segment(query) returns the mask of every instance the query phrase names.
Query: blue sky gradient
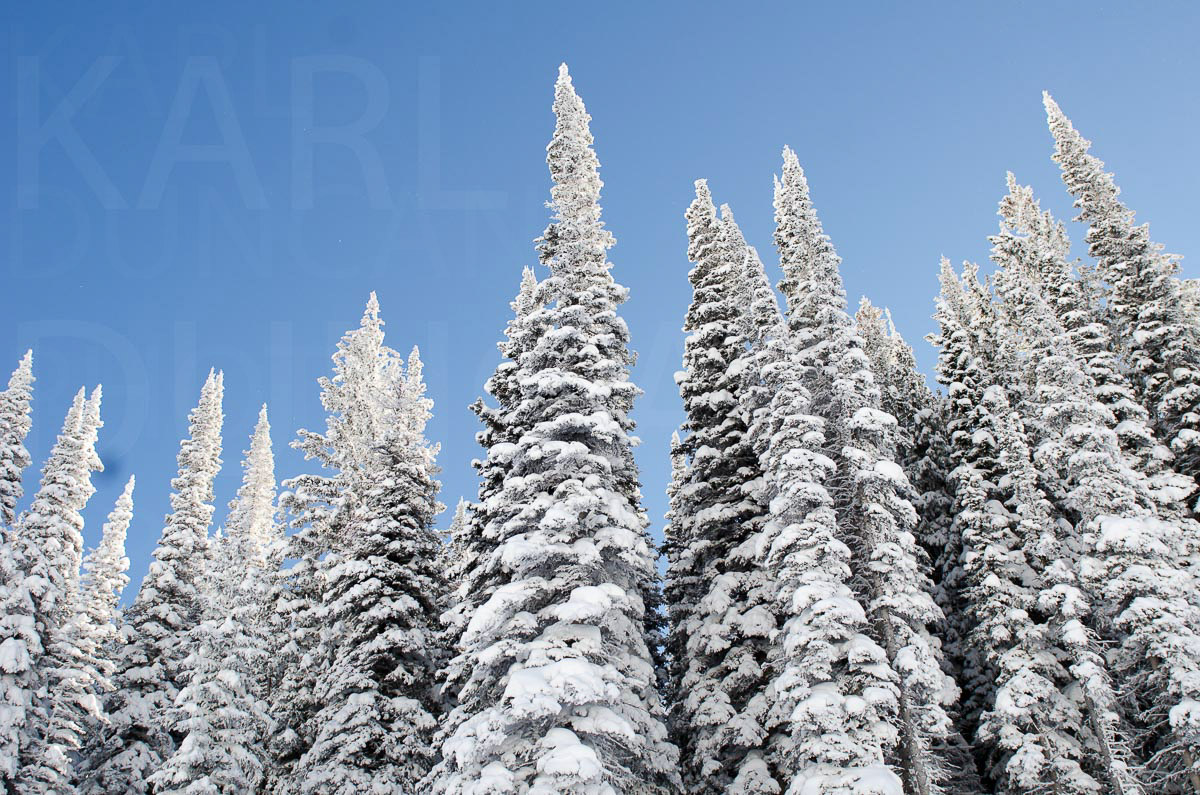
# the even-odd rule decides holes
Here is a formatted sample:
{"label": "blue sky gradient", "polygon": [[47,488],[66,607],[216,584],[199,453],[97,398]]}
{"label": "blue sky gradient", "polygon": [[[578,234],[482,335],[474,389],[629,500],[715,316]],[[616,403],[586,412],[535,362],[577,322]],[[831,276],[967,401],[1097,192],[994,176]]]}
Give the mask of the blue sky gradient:
{"label": "blue sky gradient", "polygon": [[436,415],[429,432],[442,446],[443,502],[474,495],[475,419],[467,409],[497,361],[496,346],[524,265],[536,262],[532,243],[547,223],[548,174],[544,162],[556,65],[565,59],[592,116],[617,279],[632,290],[625,311],[640,358],[634,377],[646,393],[636,409],[646,507],[659,535],[669,472],[667,441],[681,414],[672,374],[680,367],[682,318],[689,300],[684,215],[695,178],[707,177],[718,203],[730,203],[750,242],[772,263],[771,183],[784,143],[798,151],[827,231],[840,252],[852,307],[863,293],[888,306],[927,370],[935,358],[927,343],[939,255],[984,260],[1008,169],[1063,218],[1073,214],[1054,165],[1039,94],[1048,88],[1115,174],[1127,202],[1170,252],[1200,252],[1195,186],[1200,182],[1195,130],[1200,119],[1198,4],[962,3],[619,3],[291,4],[207,3],[7,4],[3,9],[0,176],[2,182],[0,362],[6,374],[31,345],[38,379],[30,447],[39,468],[77,386],[104,383],[103,475],[87,515],[89,547],[129,472],[139,476],[129,548],[135,582],[141,579],[162,526],[179,438],[209,366],[226,371],[225,467],[218,481],[218,521],[240,478],[239,463],[259,406],[268,401],[281,479],[307,466],[287,445],[297,428],[323,425],[316,384],[341,333],[355,325],[370,290],[377,290],[393,348],[421,347]]}

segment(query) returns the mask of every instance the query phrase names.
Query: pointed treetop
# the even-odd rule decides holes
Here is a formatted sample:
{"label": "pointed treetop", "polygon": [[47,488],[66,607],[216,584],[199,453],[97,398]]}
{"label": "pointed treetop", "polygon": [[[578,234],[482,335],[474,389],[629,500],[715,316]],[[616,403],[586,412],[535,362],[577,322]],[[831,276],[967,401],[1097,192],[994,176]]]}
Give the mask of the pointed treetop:
{"label": "pointed treetop", "polygon": [[[131,474],[125,486],[121,495],[119,496],[116,504],[120,506],[132,506],[132,497],[135,487],[135,475]],[[111,521],[111,513],[110,518]]]}
{"label": "pointed treetop", "polygon": [[1064,119],[1065,121],[1065,116],[1059,106],[1048,91],[1042,91],[1043,100],[1043,104],[1048,116],[1051,120]]}
{"label": "pointed treetop", "polygon": [[962,313],[966,299],[962,281],[948,258],[944,256],[940,257],[939,275],[940,292],[938,299],[939,303],[943,303],[956,319],[962,320]]}
{"label": "pointed treetop", "polygon": [[423,378],[423,363],[420,357],[419,347],[414,344],[407,359],[406,370],[406,382],[409,387],[411,393],[416,396],[424,393],[425,389]]}
{"label": "pointed treetop", "polygon": [[102,395],[102,386],[98,384],[93,390],[85,405],[83,414],[81,418],[84,448],[87,455],[87,466],[96,471],[103,471],[104,467],[95,448],[98,438],[99,429],[104,426],[100,415]]}
{"label": "pointed treetop", "polygon": [[456,505],[454,514],[448,530],[447,534],[451,543],[460,542],[467,529],[469,503],[465,498],[460,497]]}
{"label": "pointed treetop", "polygon": [[697,263],[717,244],[717,239],[720,233],[717,223],[717,212],[706,180],[695,180],[695,196],[685,212],[688,231],[688,246],[687,257],[690,262]]}
{"label": "pointed treetop", "polygon": [[87,394],[86,387],[80,386],[73,399],[72,404],[66,416],[62,430],[64,434],[73,431],[79,427],[85,412],[85,408],[87,401]]}
{"label": "pointed treetop", "polygon": [[533,267],[525,266],[522,271],[522,275],[518,292],[514,300],[510,302],[510,307],[514,313],[514,320],[520,320],[528,316],[537,305],[537,290],[539,283]]}
{"label": "pointed treetop", "polygon": [[522,276],[520,284],[520,288],[521,292],[532,292],[532,288],[535,287],[538,282],[535,271],[532,267],[526,266],[522,270]]}
{"label": "pointed treetop", "polygon": [[582,123],[584,131],[587,135],[588,143],[591,143],[591,137],[587,130],[587,123],[590,119],[586,112],[583,102],[574,89],[572,79],[567,70],[566,63],[560,65],[555,88],[555,94],[554,111],[559,117],[556,134],[562,129],[564,117],[578,114],[583,117]]}
{"label": "pointed treetop", "polygon": [[360,326],[364,328],[371,326],[381,326],[383,322],[380,317],[380,306],[376,294],[373,290],[369,295]]}
{"label": "pointed treetop", "polygon": [[34,381],[32,373],[32,349],[28,349],[22,357],[18,364],[17,368],[13,371],[8,383],[8,389],[12,391],[15,387],[22,386],[26,386]]}
{"label": "pointed treetop", "polygon": [[15,517],[16,504],[23,494],[22,473],[31,463],[31,458],[24,442],[32,426],[31,409],[33,394],[32,385],[35,380],[32,370],[32,350],[25,353],[10,378],[6,389],[0,393],[0,525],[11,525]]}
{"label": "pointed treetop", "polygon": [[[117,563],[125,557],[124,550],[127,531],[133,515],[133,495],[135,487],[135,476],[131,475],[117,499],[102,528],[102,537],[99,545],[89,557],[89,561],[85,563],[85,568],[91,568],[87,563],[95,564],[102,557],[106,556],[113,559],[112,563]],[[126,559],[118,575],[129,565]],[[118,591],[124,587],[123,583],[118,587]],[[129,582],[127,576],[123,581]]]}
{"label": "pointed treetop", "polygon": [[789,146],[785,144],[782,151],[782,155],[784,162],[784,172],[786,174],[790,170],[800,169],[798,157],[793,150]]}
{"label": "pointed treetop", "polygon": [[229,513],[226,522],[226,536],[237,545],[236,553],[255,565],[263,565],[270,546],[277,540],[276,505],[276,482],[267,406],[263,403],[243,463],[243,480],[235,499],[229,503]]}
{"label": "pointed treetop", "polygon": [[720,217],[728,256],[736,263],[744,263],[747,246],[744,236],[734,217],[729,204],[722,204],[720,210]]}

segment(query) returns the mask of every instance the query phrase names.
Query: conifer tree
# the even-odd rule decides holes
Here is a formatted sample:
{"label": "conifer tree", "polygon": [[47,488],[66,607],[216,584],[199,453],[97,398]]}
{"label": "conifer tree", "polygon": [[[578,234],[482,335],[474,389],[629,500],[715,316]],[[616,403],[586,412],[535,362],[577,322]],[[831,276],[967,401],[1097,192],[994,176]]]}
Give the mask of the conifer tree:
{"label": "conifer tree", "polygon": [[24,641],[29,667],[25,680],[32,687],[24,696],[29,699],[21,738],[16,790],[25,793],[63,792],[72,786],[71,754],[78,750],[89,712],[94,710],[92,659],[87,654],[86,639],[79,638],[74,623],[79,606],[79,567],[82,555],[82,512],[94,491],[90,474],[103,468],[94,450],[100,423],[100,387],[87,398],[81,388],[67,414],[62,431],[44,466],[41,484],[29,508],[20,517],[11,536],[17,576],[10,586],[7,618],[30,623],[28,631],[7,637],[4,643]]}
{"label": "conifer tree", "polygon": [[1055,141],[1055,161],[1059,164],[1066,187],[1074,196],[1079,220],[1089,225],[1086,238],[1091,256],[1096,260],[1100,276],[1109,288],[1107,306],[1117,340],[1122,342],[1127,363],[1135,377],[1133,384],[1158,433],[1176,455],[1176,470],[1196,481],[1200,476],[1200,336],[1195,322],[1188,317],[1184,287],[1178,277],[1178,261],[1150,239],[1148,226],[1134,224],[1134,214],[1120,201],[1119,190],[1102,162],[1089,152],[1091,144],[1079,134],[1048,93],[1043,94],[1050,129]]}
{"label": "conifer tree", "polygon": [[[977,350],[980,342],[973,334],[974,320],[964,283],[947,259],[942,258],[939,276],[941,288],[934,317],[940,330],[928,339],[939,348],[936,378],[946,388],[945,435],[948,441],[949,470],[947,478],[956,495],[950,514],[955,518],[947,529],[944,545],[936,535],[922,540],[931,558],[936,600],[946,616],[945,635],[947,655],[957,681],[986,682],[986,676],[978,672],[979,664],[963,642],[970,628],[966,615],[960,609],[964,575],[962,542],[964,506],[958,497],[955,485],[975,473],[979,475],[978,486],[984,490],[983,503],[993,501],[1003,504],[1006,499],[999,487],[1000,476],[994,437],[974,432],[979,423],[979,410],[985,390],[992,384],[992,376],[981,363]],[[962,716],[961,729],[968,738],[974,734],[974,715],[986,693],[974,694],[973,685],[965,688],[960,709]]]}
{"label": "conifer tree", "polygon": [[1194,278],[1182,280],[1185,317],[1194,325],[1200,325],[1200,279]]}
{"label": "conifer tree", "polygon": [[471,565],[473,559],[471,555],[470,523],[471,519],[469,514],[470,504],[463,498],[459,498],[450,525],[446,532],[440,553],[441,564],[439,569],[444,572],[447,588],[447,612],[453,611],[462,598],[457,592],[462,582],[465,572]]}
{"label": "conifer tree", "polygon": [[1188,541],[1179,521],[1162,518],[1141,474],[1131,469],[1121,452],[1109,412],[1095,397],[1095,384],[1079,364],[1068,335],[1044,301],[1030,274],[1034,244],[1018,230],[1004,228],[993,240],[993,257],[999,266],[997,286],[1011,316],[1021,319],[1005,330],[1030,352],[1033,387],[1028,401],[1042,419],[1045,436],[1034,458],[1044,477],[1059,484],[1051,495],[1078,530],[1082,548],[1078,567],[1083,588],[1093,606],[1091,624],[1103,640],[1116,646],[1107,656],[1111,674],[1126,703],[1124,717],[1134,725],[1134,747],[1154,780],[1173,786],[1200,786],[1200,712],[1193,707],[1200,701],[1200,616],[1189,597],[1197,583],[1192,573],[1179,568],[1178,550]]}
{"label": "conifer tree", "polygon": [[[1083,624],[1089,605],[1079,586],[1071,540],[1038,483],[1019,414],[1010,407],[1001,387],[990,387],[984,395],[997,439],[1000,465],[1012,492],[1011,512],[985,506],[982,511],[993,518],[975,541],[968,563],[975,589],[968,594],[977,623],[974,637],[996,673],[995,693],[981,718],[977,738],[991,766],[990,774],[1002,792],[1026,792],[1050,785],[1055,791],[1087,793],[1109,788],[1116,793],[1138,793],[1141,788],[1125,756],[1125,743],[1118,735],[1117,700],[1094,637]],[[977,483],[963,487],[982,496]]]}
{"label": "conifer tree", "polygon": [[1148,478],[1147,484],[1163,509],[1177,512],[1197,486],[1192,480],[1175,472],[1171,465],[1172,453],[1157,441],[1150,427],[1149,414],[1141,404],[1116,355],[1109,327],[1101,315],[1088,274],[1075,274],[1069,262],[1069,240],[1064,227],[1048,212],[1042,212],[1030,188],[1018,185],[1013,174],[1008,174],[1008,195],[1001,201],[999,213],[1004,227],[1024,236],[1027,263],[1045,301],[1066,333],[1081,366],[1094,383],[1096,399],[1112,414],[1114,431],[1132,466]]}
{"label": "conifer tree", "polygon": [[[896,330],[889,310],[876,308],[864,296],[855,321],[864,342],[864,347],[880,386],[882,409],[897,418],[897,461],[903,468],[913,487],[913,503],[920,517],[916,536],[927,556],[935,582],[940,578],[939,558],[951,545],[954,494],[950,478],[950,448],[946,433],[947,405],[942,397],[933,393],[918,369],[913,349]],[[938,604],[945,611],[952,608],[952,601]]]}
{"label": "conifer tree", "polygon": [[615,791],[668,792],[677,789],[677,753],[666,737],[651,648],[659,642],[647,611],[654,610],[654,552],[641,508],[629,412],[638,390],[627,377],[633,358],[628,348],[628,329],[616,310],[627,294],[611,277],[606,252],[614,240],[600,220],[600,182],[587,113],[561,66],[554,106],[558,124],[548,149],[554,218],[539,242],[541,260],[551,271],[539,288],[544,299],[529,317],[544,330],[520,361],[516,417],[524,432],[517,441],[492,445],[488,459],[507,464],[485,532],[498,546],[479,564],[497,571],[494,590],[474,612],[459,642],[460,669],[471,672],[461,689],[432,789],[439,792],[500,791],[576,793]]}
{"label": "conifer tree", "polygon": [[[508,444],[515,443],[525,431],[525,422],[515,413],[520,401],[518,380],[522,356],[531,349],[545,327],[534,312],[543,302],[542,291],[533,269],[526,267],[523,271],[518,294],[510,304],[513,316],[507,325],[504,339],[497,346],[503,358],[485,384],[485,390],[496,402],[491,406],[480,397],[470,407],[484,426],[476,435],[476,441],[486,452],[484,458],[471,462],[479,475],[478,497],[468,512],[468,521],[456,554],[462,554],[462,566],[454,586],[453,603],[443,616],[448,647],[453,655],[441,675],[444,700],[453,705],[459,692],[472,674],[471,661],[460,642],[474,611],[491,597],[497,587],[504,583],[505,574],[487,561],[498,547],[499,538],[488,531],[492,516],[501,506],[500,494],[508,464],[504,456]],[[439,743],[452,732],[457,720],[452,711],[439,731]]]}
{"label": "conifer tree", "polygon": [[684,371],[677,376],[686,416],[678,452],[687,458],[687,478],[678,488],[672,526],[677,545],[672,551],[668,600],[672,607],[670,644],[674,664],[672,690],[679,695],[672,716],[691,792],[727,792],[747,765],[760,767],[764,712],[762,664],[770,632],[774,629],[764,571],[756,565],[750,543],[755,535],[758,509],[744,488],[757,469],[757,459],[747,441],[745,418],[739,401],[740,375],[733,365],[746,351],[744,311],[747,297],[745,243],[727,207],[718,220],[706,182],[696,182],[696,197],[687,212],[693,300],[685,321]]}
{"label": "conifer tree", "polygon": [[266,701],[268,683],[263,673],[270,665],[269,589],[266,568],[281,539],[275,519],[275,478],[266,405],[262,406],[243,466],[243,482],[231,504],[225,529],[211,540],[206,567],[206,603],[201,606],[202,620],[189,630],[187,642],[188,655],[181,664],[180,687],[171,722],[182,737],[174,752],[150,778],[157,792],[182,792],[211,789],[221,792],[256,791],[263,781],[268,762],[267,747],[272,725]]}
{"label": "conifer tree", "polygon": [[239,793],[256,791],[264,774],[262,739],[268,734],[269,720],[265,704],[254,692],[246,671],[261,668],[267,661],[259,639],[248,632],[235,605],[225,604],[234,611],[224,620],[214,619],[203,621],[189,633],[189,654],[182,664],[186,671],[173,714],[174,731],[183,736],[175,750],[147,779],[154,793]]}
{"label": "conifer tree", "polygon": [[387,407],[397,391],[396,381],[403,368],[398,352],[384,344],[383,324],[376,295],[371,292],[359,326],[343,335],[333,355],[333,375],[320,377],[321,402],[327,414],[324,433],[301,429],[292,445],[323,466],[324,473],[306,473],[284,482],[280,502],[295,533],[287,539],[287,556],[295,562],[280,573],[272,598],[278,612],[272,681],[271,711],[278,725],[272,744],[273,759],[268,786],[272,792],[291,793],[299,787],[298,761],[308,752],[314,739],[315,718],[321,706],[314,693],[321,669],[316,657],[322,634],[326,558],[348,538],[350,520],[365,493],[364,483],[377,462],[376,441],[386,438],[393,411]]}
{"label": "conifer tree", "polygon": [[[767,372],[781,357],[793,354],[787,343],[787,327],[761,258],[754,247],[747,246],[743,279],[746,284],[748,310],[742,314],[745,348],[731,368],[740,379],[738,395],[746,425],[749,429],[757,423],[764,429],[770,426],[769,420],[763,420],[762,415],[770,413],[770,404],[774,394],[774,386],[768,382]],[[766,516],[766,503],[769,499],[764,492],[755,497],[760,506],[760,514]],[[764,491],[761,479],[757,484],[753,481],[747,486],[749,495]]]}
{"label": "conifer tree", "polygon": [[38,688],[27,728],[30,742],[22,747],[18,790],[31,793],[58,792],[73,786],[72,755],[78,751],[89,719],[95,712],[94,684],[97,677],[87,637],[81,637],[76,618],[79,608],[79,570],[82,554],[82,512],[94,491],[90,474],[103,468],[95,450],[100,421],[101,392],[98,386],[86,400],[82,389],[75,398],[62,433],[44,467],[42,482],[29,509],[21,516],[13,533],[23,575],[33,601],[35,622],[41,634],[42,655],[34,660]]}
{"label": "conifer tree", "polygon": [[840,540],[833,500],[823,485],[834,469],[834,462],[822,452],[824,423],[813,411],[794,350],[779,338],[774,359],[763,377],[775,391],[768,415],[761,415],[755,425],[770,423],[770,432],[755,426],[750,431],[767,467],[767,481],[773,484],[768,521],[759,542],[763,564],[772,570],[778,584],[775,597],[783,628],[772,649],[768,667],[775,674],[768,690],[771,767],[788,793],[825,792],[898,793],[904,791],[899,777],[885,764],[896,741],[898,682],[883,649],[867,635],[868,614],[851,588],[850,549]]}
{"label": "conifer tree", "polygon": [[180,690],[189,632],[203,618],[200,592],[213,509],[213,481],[220,467],[223,385],[223,374],[210,370],[196,407],[189,415],[189,436],[180,443],[177,477],[172,480],[171,507],[152,562],[135,600],[125,615],[115,688],[106,704],[110,726],[89,750],[80,791],[91,793],[144,791],[150,776],[170,757],[182,735],[180,728],[170,724],[171,711]]}
{"label": "conifer tree", "polygon": [[7,387],[0,395],[0,528],[12,526],[16,516],[16,505],[22,494],[22,473],[31,463],[29,454],[24,445],[25,439],[31,427],[31,406],[33,389],[32,350],[26,352],[9,379]]}
{"label": "conifer tree", "polygon": [[243,481],[234,500],[229,503],[229,513],[225,525],[227,543],[244,565],[264,569],[269,556],[282,539],[282,528],[277,521],[276,484],[267,405],[261,407],[251,439],[250,449],[245,452]]}
{"label": "conifer tree", "polygon": [[912,486],[894,460],[896,418],[879,409],[879,395],[862,342],[847,314],[838,258],[813,209],[804,175],[794,154],[785,147],[783,175],[776,188],[777,240],[784,276],[780,286],[788,303],[789,321],[814,400],[827,424],[826,451],[839,468],[830,483],[843,539],[860,563],[854,573],[873,630],[898,678],[897,764],[910,791],[923,795],[938,791],[944,774],[936,749],[949,742],[952,730],[945,706],[955,700],[954,685],[941,669],[941,650],[928,628],[943,618],[928,592],[933,589],[921,570],[913,531],[917,516],[906,496]]}
{"label": "conifer tree", "polygon": [[129,561],[125,553],[126,534],[133,517],[133,492],[136,479],[131,475],[108,516],[108,520],[103,527],[100,544],[83,559],[81,580],[82,600],[82,611],[96,632],[98,649],[103,659],[105,676],[112,677],[114,663],[113,656],[116,652],[121,621],[120,598],[129,581],[128,573]]}
{"label": "conifer tree", "polygon": [[421,361],[415,347],[403,372],[392,372],[394,391],[378,396],[382,436],[376,439],[371,458],[355,484],[354,505],[337,543],[322,567],[323,587],[320,615],[326,629],[314,654],[320,671],[313,689],[321,708],[314,718],[312,745],[298,762],[296,779],[301,793],[414,792],[435,761],[430,742],[438,711],[433,677],[441,661],[437,645],[438,616],[443,603],[443,587],[437,567],[439,541],[431,525],[438,511],[435,448],[423,436],[433,403],[425,395]]}

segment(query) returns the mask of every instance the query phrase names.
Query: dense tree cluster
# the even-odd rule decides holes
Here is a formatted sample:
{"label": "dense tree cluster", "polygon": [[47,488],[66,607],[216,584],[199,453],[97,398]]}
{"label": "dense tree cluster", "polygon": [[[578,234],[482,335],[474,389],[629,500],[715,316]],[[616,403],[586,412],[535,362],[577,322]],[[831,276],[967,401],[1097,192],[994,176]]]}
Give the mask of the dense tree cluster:
{"label": "dense tree cluster", "polygon": [[134,478],[117,499],[95,549],[83,553],[83,512],[94,491],[102,390],[78,391],[34,489],[26,472],[34,379],[32,353],[24,354],[0,399],[0,779],[5,793],[396,793],[594,795],[677,793],[891,795],[1200,793],[1200,292],[1122,203],[1114,181],[1052,98],[1044,97],[1055,157],[1086,229],[1087,262],[1072,258],[1067,230],[1010,173],[988,271],[943,260],[935,308],[936,392],[884,310],[864,298],[851,315],[833,242],[823,230],[800,159],[787,147],[774,189],[778,290],[727,206],[718,206],[703,179],[685,213],[691,300],[678,382],[684,419],[670,446],[669,512],[661,550],[652,542],[635,462],[633,352],[620,308],[628,293],[613,277],[589,116],[563,65],[554,91],[555,128],[548,148],[551,222],[536,243],[541,269],[524,268],[495,371],[473,409],[481,422],[478,497],[459,501],[445,535],[435,529],[440,488],[421,358],[386,345],[379,303],[372,292],[359,326],[343,335],[319,389],[327,423],[292,442],[314,467],[277,485],[267,406],[262,407],[243,462],[243,483],[217,525],[214,481],[222,464],[224,375],[210,371],[180,446],[170,505],[149,572],[122,610]]}

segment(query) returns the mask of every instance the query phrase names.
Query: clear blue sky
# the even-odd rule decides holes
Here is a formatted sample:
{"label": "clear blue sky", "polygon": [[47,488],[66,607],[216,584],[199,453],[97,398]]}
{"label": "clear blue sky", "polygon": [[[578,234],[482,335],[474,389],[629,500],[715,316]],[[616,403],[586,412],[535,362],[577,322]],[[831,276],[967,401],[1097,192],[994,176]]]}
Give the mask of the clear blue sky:
{"label": "clear blue sky", "polygon": [[1198,256],[1199,5],[1192,3],[844,3],[715,4],[693,3],[351,3],[65,3],[4,5],[0,180],[3,184],[0,355],[5,374],[31,345],[38,378],[31,448],[40,467],[77,385],[104,383],[103,473],[87,517],[89,546],[128,473],[138,474],[137,515],[128,541],[135,581],[141,578],[162,525],[179,437],[209,366],[226,371],[225,468],[218,482],[219,520],[240,479],[239,462],[260,403],[269,402],[281,478],[306,466],[287,446],[297,428],[323,424],[316,384],[341,333],[356,324],[369,291],[377,290],[393,347],[421,346],[436,412],[430,435],[442,443],[443,502],[474,494],[475,419],[467,409],[498,358],[495,350],[522,267],[535,261],[531,241],[545,228],[548,179],[544,158],[556,66],[565,60],[592,115],[617,278],[633,291],[625,310],[640,357],[634,377],[647,393],[637,406],[646,507],[659,534],[668,472],[667,443],[681,413],[671,374],[680,367],[682,318],[689,298],[683,215],[697,177],[707,177],[718,202],[730,202],[750,241],[771,261],[771,180],[785,142],[799,152],[826,227],[842,255],[849,296],[888,304],[926,369],[935,356],[921,338],[930,331],[937,257],[985,259],[1006,169],[1035,186],[1045,205],[1069,217],[1039,97],[1048,88],[1117,176],[1127,201],[1170,251]]}

